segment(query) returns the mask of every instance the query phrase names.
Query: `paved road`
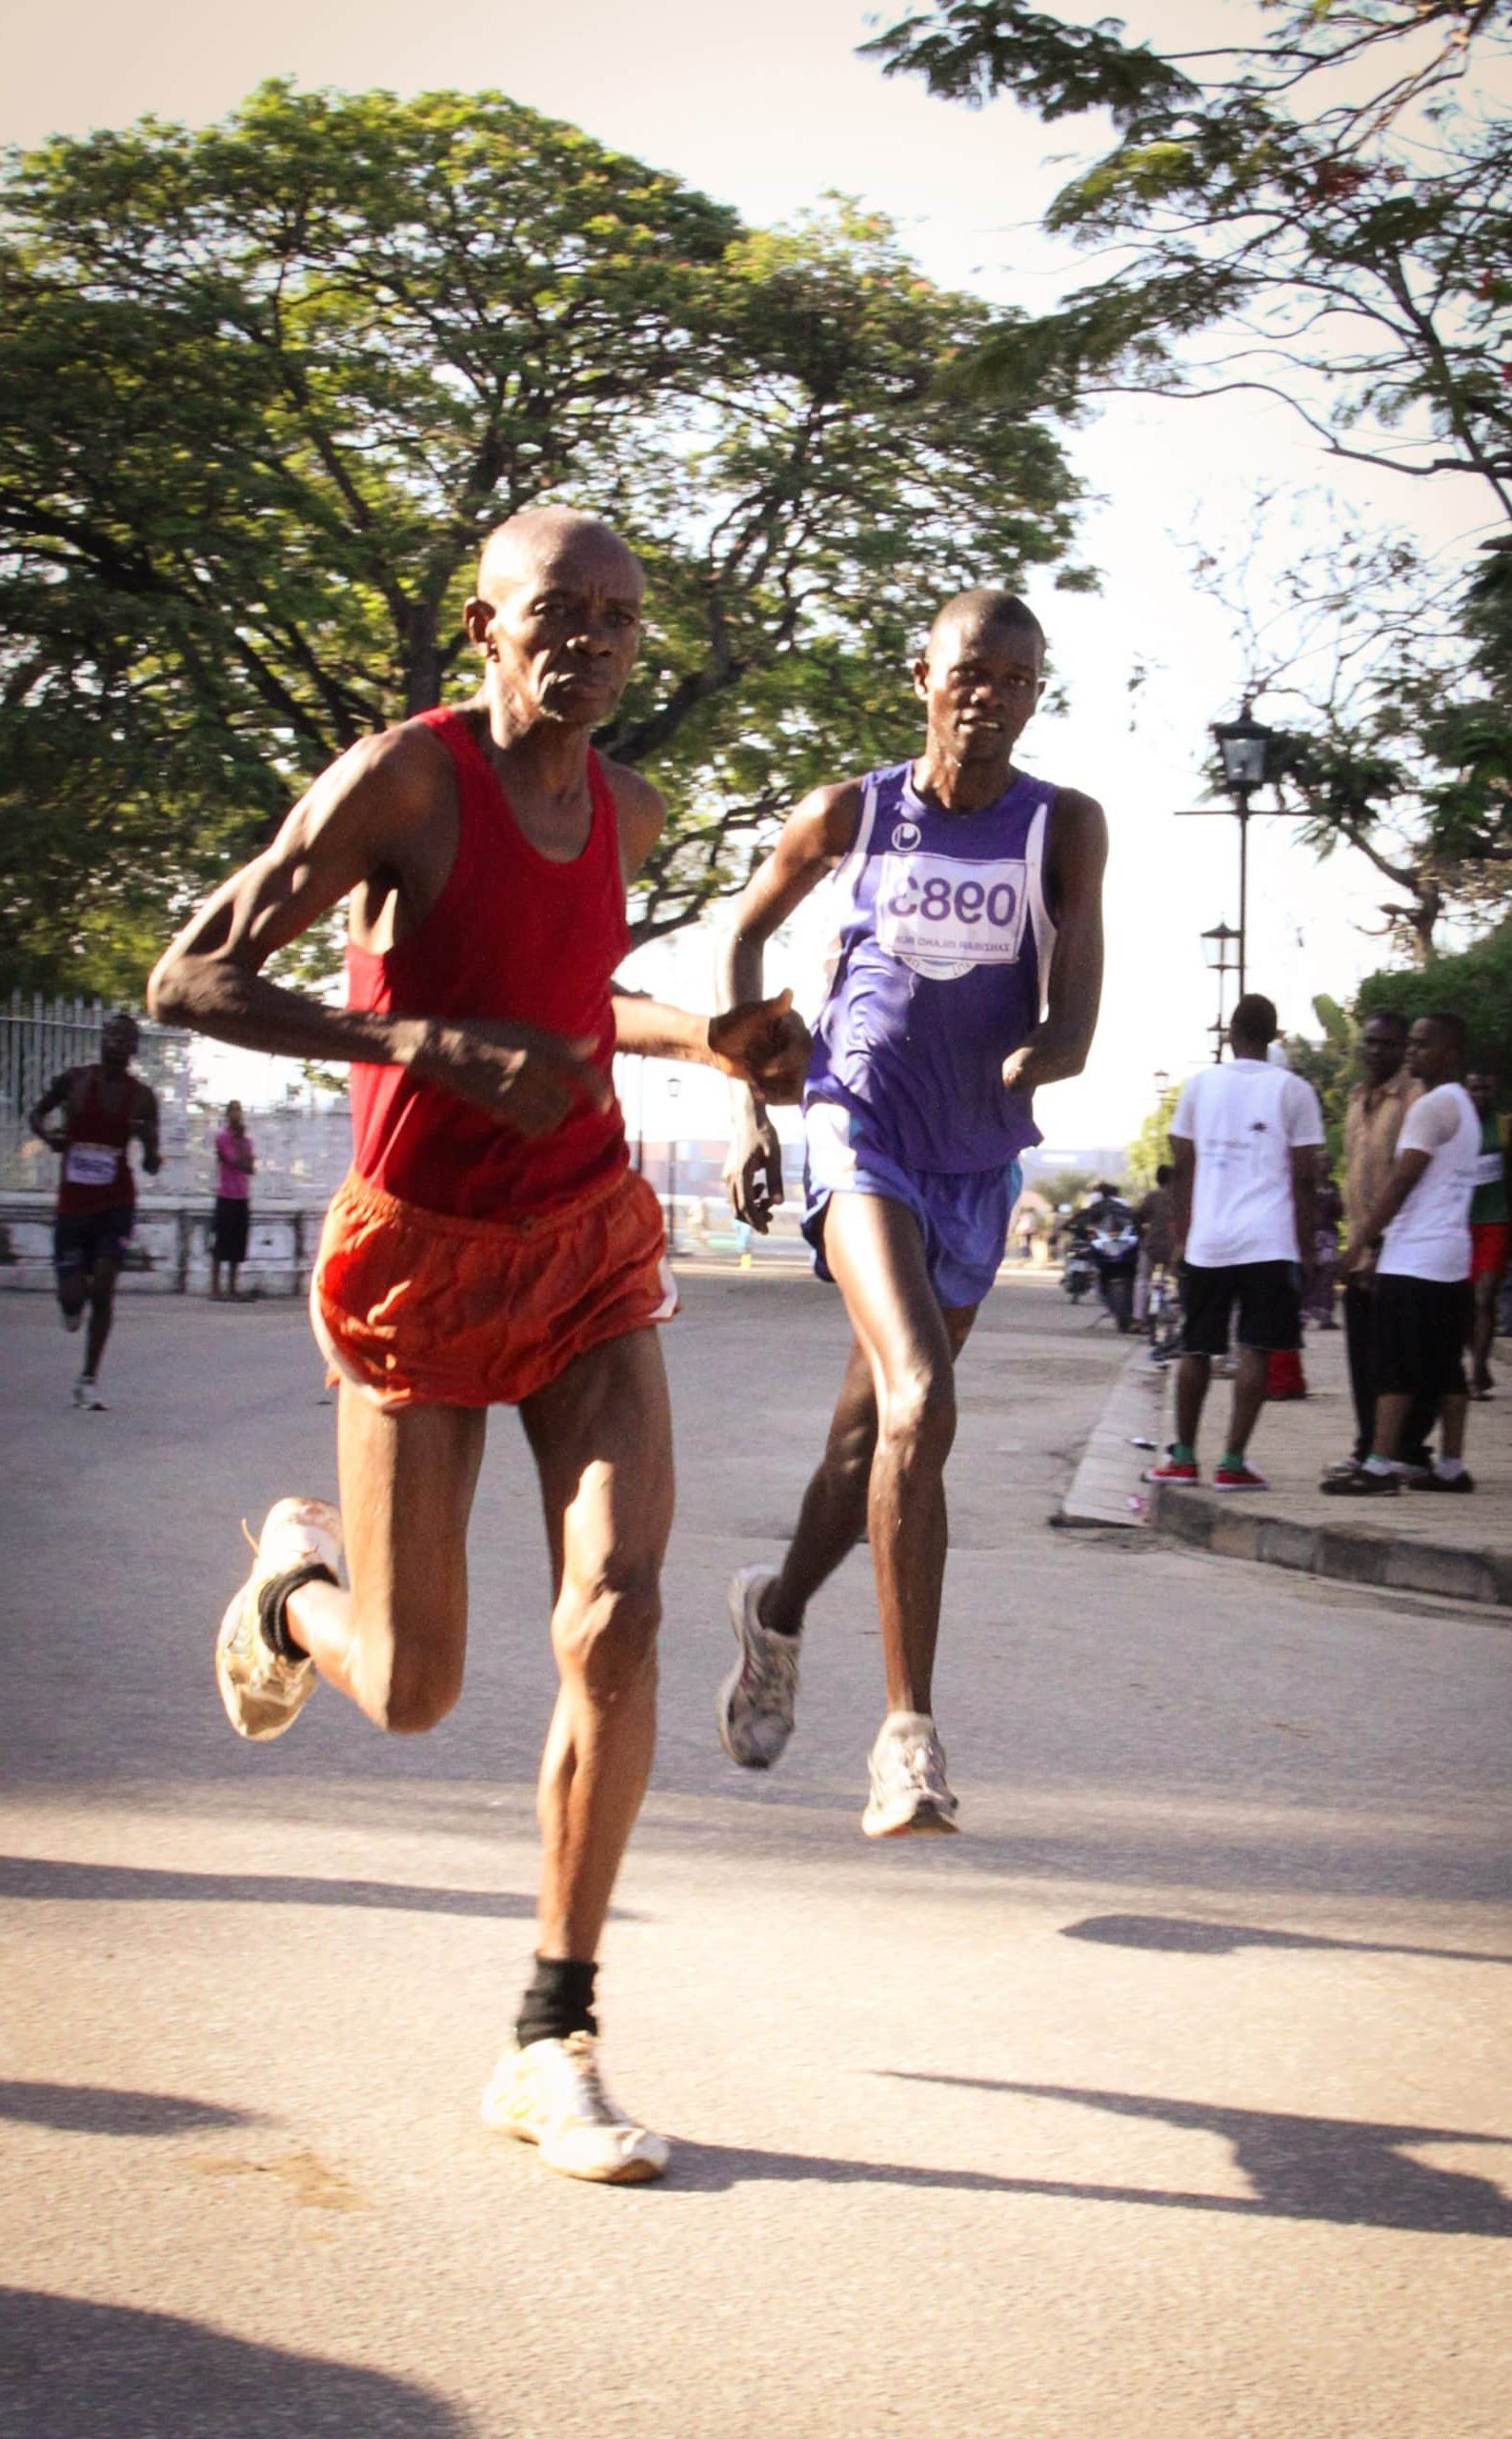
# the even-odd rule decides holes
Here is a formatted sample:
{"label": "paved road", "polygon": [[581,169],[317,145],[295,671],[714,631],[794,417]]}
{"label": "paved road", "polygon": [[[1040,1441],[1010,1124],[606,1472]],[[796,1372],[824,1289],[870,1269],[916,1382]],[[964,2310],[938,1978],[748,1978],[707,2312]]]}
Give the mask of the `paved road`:
{"label": "paved road", "polygon": [[615,2193],[566,2185],[479,2126],[474,2107],[531,1946],[531,1777],[550,1698],[538,1520],[514,1427],[496,1426],[474,1528],[475,1644],[464,1704],[432,1739],[384,1744],[327,1697],[276,1749],[250,1753],[223,1728],[208,1664],[209,1633],[240,1567],[236,1521],[285,1489],[332,1490],[331,1417],[298,1317],[132,1300],[111,1355],[110,1416],[68,1412],[69,1348],[40,1299],[0,1307],[6,1437],[3,2211],[0,2428],[5,2439],[1507,2439],[1512,2203],[1506,1761],[1512,1632],[1445,1605],[1367,1597],[1119,1537],[1049,1532],[1044,1521],[1119,1355],[1038,1282],[1000,1291],[967,1359],[940,1711],[969,1835],[877,1852],[857,1829],[879,1683],[865,1571],[854,1561],[815,1617],[798,1740],[770,1782],[730,1772],[711,1727],[729,1565],[776,1545],[816,1441],[841,1343],[834,1299],[805,1280],[760,1274],[695,1280],[668,1344],[680,1422],[681,1514],[670,1568],[665,1729],[654,1796],[624,1879],[604,1977],[614,2080],[678,2141],[675,2182]]}

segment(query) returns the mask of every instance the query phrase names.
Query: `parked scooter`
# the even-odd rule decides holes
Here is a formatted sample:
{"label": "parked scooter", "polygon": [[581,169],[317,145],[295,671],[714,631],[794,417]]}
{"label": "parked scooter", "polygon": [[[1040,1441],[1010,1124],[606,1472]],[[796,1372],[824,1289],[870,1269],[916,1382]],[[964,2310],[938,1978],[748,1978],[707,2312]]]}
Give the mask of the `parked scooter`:
{"label": "parked scooter", "polygon": [[1139,1250],[1139,1232],[1131,1218],[1093,1231],[1087,1255],[1105,1306],[1121,1335],[1132,1328],[1134,1288]]}
{"label": "parked scooter", "polygon": [[1063,1259],[1061,1277],[1062,1290],[1074,1303],[1079,1303],[1084,1297],[1099,1288],[1099,1274],[1092,1257],[1090,1239],[1084,1236],[1074,1239]]}

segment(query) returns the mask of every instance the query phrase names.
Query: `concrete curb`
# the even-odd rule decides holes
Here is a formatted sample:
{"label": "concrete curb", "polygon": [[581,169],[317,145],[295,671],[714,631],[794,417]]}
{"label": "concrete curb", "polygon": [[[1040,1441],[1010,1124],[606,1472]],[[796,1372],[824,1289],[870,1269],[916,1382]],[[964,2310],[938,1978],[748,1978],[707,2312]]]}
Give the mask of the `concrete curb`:
{"label": "concrete curb", "polygon": [[1143,1469],[1152,1461],[1151,1451],[1133,1446],[1135,1437],[1152,1440],[1158,1435],[1164,1386],[1162,1374],[1149,1362],[1147,1344],[1140,1339],[1130,1353],[1109,1393],[1079,1461],[1074,1479],[1052,1521],[1063,1525],[1138,1527],[1149,1521],[1150,1491],[1142,1481]]}
{"label": "concrete curb", "polygon": [[[1268,1563],[1361,1585],[1421,1592],[1481,1604],[1512,1613],[1512,1554],[1409,1540],[1361,1527],[1300,1524],[1252,1506],[1239,1494],[1214,1494],[1165,1482],[1151,1486],[1149,1520],[1159,1529],[1187,1543],[1218,1555]],[[1512,1623],[1512,1614],[1494,1622]]]}

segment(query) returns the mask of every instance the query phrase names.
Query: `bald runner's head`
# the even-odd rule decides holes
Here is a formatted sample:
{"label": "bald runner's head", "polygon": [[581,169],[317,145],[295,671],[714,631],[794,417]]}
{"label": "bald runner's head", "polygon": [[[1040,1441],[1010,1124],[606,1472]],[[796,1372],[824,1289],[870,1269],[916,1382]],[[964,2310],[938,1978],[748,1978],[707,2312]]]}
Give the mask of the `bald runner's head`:
{"label": "bald runner's head", "polygon": [[937,612],[924,651],[914,669],[915,692],[927,709],[927,758],[939,767],[974,768],[987,777],[1007,776],[1012,751],[1036,708],[1042,686],[1044,635],[1037,616],[1018,595],[988,588],[975,588],[954,596]]}
{"label": "bald runner's head", "polygon": [[551,506],[521,512],[494,530],[483,543],[475,593],[464,614],[469,635],[485,655],[485,694],[498,697],[507,726],[515,733],[542,724],[593,728],[611,716],[630,675],[638,643],[644,576],[635,553],[608,525],[574,510]]}
{"label": "bald runner's head", "polygon": [[575,510],[551,505],[520,512],[494,528],[485,538],[479,558],[477,595],[490,600],[499,592],[560,568],[585,569],[591,566],[612,576],[617,574],[627,589],[641,594],[645,583],[638,560],[621,537],[601,521]]}
{"label": "bald runner's head", "polygon": [[1002,590],[976,586],[954,596],[938,609],[931,627],[924,657],[929,658],[959,631],[971,635],[978,633],[1019,634],[1036,639],[1041,662],[1047,642],[1040,621],[1021,597]]}

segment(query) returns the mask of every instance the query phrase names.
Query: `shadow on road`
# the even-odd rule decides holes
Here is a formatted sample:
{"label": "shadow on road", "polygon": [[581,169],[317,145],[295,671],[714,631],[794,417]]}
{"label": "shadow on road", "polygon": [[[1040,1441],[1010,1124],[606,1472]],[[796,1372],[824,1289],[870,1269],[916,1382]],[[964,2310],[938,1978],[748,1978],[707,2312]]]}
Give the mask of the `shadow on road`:
{"label": "shadow on road", "polygon": [[71,2086],[41,2082],[0,2081],[0,2118],[61,2131],[130,2136],[168,2136],[189,2131],[257,2123],[255,2113],[183,2097],[105,2086]]}
{"label": "shadow on road", "polygon": [[1459,1962],[1512,1965],[1512,1956],[1497,1953],[1308,1934],[1226,1923],[1138,1914],[1109,1914],[1061,1927],[1061,1936],[1092,1943],[1174,1954],[1226,1955],[1247,1946],[1301,1950],[1328,1950],[1396,1955]]}
{"label": "shadow on road", "polygon": [[208,1873],[49,1859],[0,1856],[0,1899],[291,1904],[531,1920],[536,1910],[534,1898],[514,1893],[354,1880],[307,1878],[302,1876]]}
{"label": "shadow on road", "polygon": [[379,2439],[466,2439],[469,2425],[441,2397],[408,2383],[333,2361],[228,2337],[181,2318],[7,2288],[0,2293],[0,2439],[268,2439],[272,2429]]}
{"label": "shadow on road", "polygon": [[[1404,2147],[1430,2144],[1512,2146],[1512,2137],[1405,2124],[1381,2124],[1218,2106],[1157,2097],[959,2076],[884,2069],[896,2080],[1069,2104],[1223,2138],[1255,2191],[1243,2197],[956,2172],[862,2167],[858,2174],[904,2183],[970,2187],[1198,2210],[1436,2233],[1512,2238],[1512,2201],[1488,2180],[1422,2164],[1404,2155]],[[848,2167],[835,2163],[842,2180]]]}

